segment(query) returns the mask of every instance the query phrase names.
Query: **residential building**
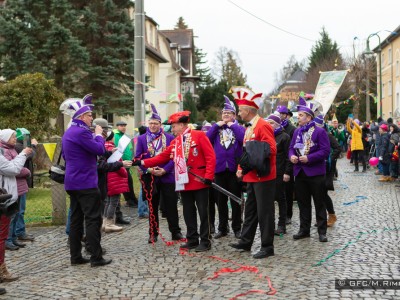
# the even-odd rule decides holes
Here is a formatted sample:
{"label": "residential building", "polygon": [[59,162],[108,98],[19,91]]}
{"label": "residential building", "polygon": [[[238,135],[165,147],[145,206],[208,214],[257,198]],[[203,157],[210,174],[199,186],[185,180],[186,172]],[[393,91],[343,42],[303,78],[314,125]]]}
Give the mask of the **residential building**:
{"label": "residential building", "polygon": [[[399,26],[373,50],[377,55],[377,63],[379,60],[379,52],[381,57],[381,77],[380,75],[379,65],[378,63],[377,80],[377,89],[378,93],[377,110],[379,116],[380,102],[380,84],[382,84],[382,110],[384,119],[391,117],[400,122],[400,26]],[[382,82],[379,81],[382,76]],[[378,51],[381,49],[381,52]]]}

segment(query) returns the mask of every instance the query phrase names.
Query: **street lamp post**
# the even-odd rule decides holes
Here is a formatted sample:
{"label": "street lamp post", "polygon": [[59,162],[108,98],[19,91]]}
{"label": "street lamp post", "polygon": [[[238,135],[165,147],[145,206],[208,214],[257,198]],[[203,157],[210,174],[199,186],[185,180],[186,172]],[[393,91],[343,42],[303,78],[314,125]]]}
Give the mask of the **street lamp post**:
{"label": "street lamp post", "polygon": [[369,41],[369,39],[373,36],[377,36],[379,41],[378,56],[379,76],[379,113],[381,117],[383,117],[382,108],[382,75],[381,56],[382,49],[381,46],[381,41],[380,37],[377,33],[373,33],[368,36],[366,44],[366,49],[364,52],[365,56],[366,55],[374,54],[374,52],[370,50]]}

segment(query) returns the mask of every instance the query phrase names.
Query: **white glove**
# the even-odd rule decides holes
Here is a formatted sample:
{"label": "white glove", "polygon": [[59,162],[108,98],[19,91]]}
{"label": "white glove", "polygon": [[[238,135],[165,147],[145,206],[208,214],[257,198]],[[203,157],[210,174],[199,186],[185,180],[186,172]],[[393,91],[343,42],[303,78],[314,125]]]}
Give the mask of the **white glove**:
{"label": "white glove", "polygon": [[383,159],[383,157],[381,155],[379,158],[379,161],[382,161]]}

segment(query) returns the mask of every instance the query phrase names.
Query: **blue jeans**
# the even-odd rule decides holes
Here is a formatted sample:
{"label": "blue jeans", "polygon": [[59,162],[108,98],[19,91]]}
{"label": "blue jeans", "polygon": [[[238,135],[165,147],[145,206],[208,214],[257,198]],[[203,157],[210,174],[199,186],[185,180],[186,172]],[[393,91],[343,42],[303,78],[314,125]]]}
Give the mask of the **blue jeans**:
{"label": "blue jeans", "polygon": [[149,212],[148,205],[147,201],[143,201],[142,189],[140,189],[139,197],[138,202],[138,216],[141,217],[146,216],[144,215],[149,215]]}
{"label": "blue jeans", "polygon": [[[16,230],[17,226],[17,215],[19,214],[19,210],[17,213],[13,215],[10,219],[10,223],[8,235],[6,242],[6,244],[12,244],[13,242],[17,240]],[[26,194],[23,195],[18,197],[18,202],[20,201],[22,197],[25,197],[25,201],[26,199]]]}
{"label": "blue jeans", "polygon": [[390,163],[382,163],[383,175],[384,176],[390,176]]}
{"label": "blue jeans", "polygon": [[15,233],[17,237],[20,237],[25,235],[26,233],[25,223],[24,219],[24,215],[26,207],[26,202],[27,194],[22,194],[24,195],[19,196],[19,212],[16,213],[15,218]]}

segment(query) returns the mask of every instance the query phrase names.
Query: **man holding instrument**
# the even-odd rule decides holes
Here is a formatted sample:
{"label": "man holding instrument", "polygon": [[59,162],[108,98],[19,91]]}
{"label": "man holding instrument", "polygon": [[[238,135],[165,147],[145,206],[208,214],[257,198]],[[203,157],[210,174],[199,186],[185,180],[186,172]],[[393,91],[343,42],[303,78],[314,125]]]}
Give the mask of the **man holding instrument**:
{"label": "man holding instrument", "polygon": [[[182,199],[184,219],[187,227],[187,243],[182,245],[181,248],[188,249],[195,249],[196,252],[203,252],[211,249],[211,241],[208,205],[209,188],[213,180],[216,162],[216,158],[211,144],[204,132],[192,130],[188,127],[190,111],[181,111],[170,116],[167,124],[171,124],[173,133],[176,137],[166,149],[155,157],[143,160],[136,160],[133,165],[142,166],[146,168],[153,167],[166,163],[170,160],[174,160],[176,191],[180,191]],[[196,206],[198,210],[200,221],[200,235],[198,232]],[[195,176],[200,176],[202,180]]]}

